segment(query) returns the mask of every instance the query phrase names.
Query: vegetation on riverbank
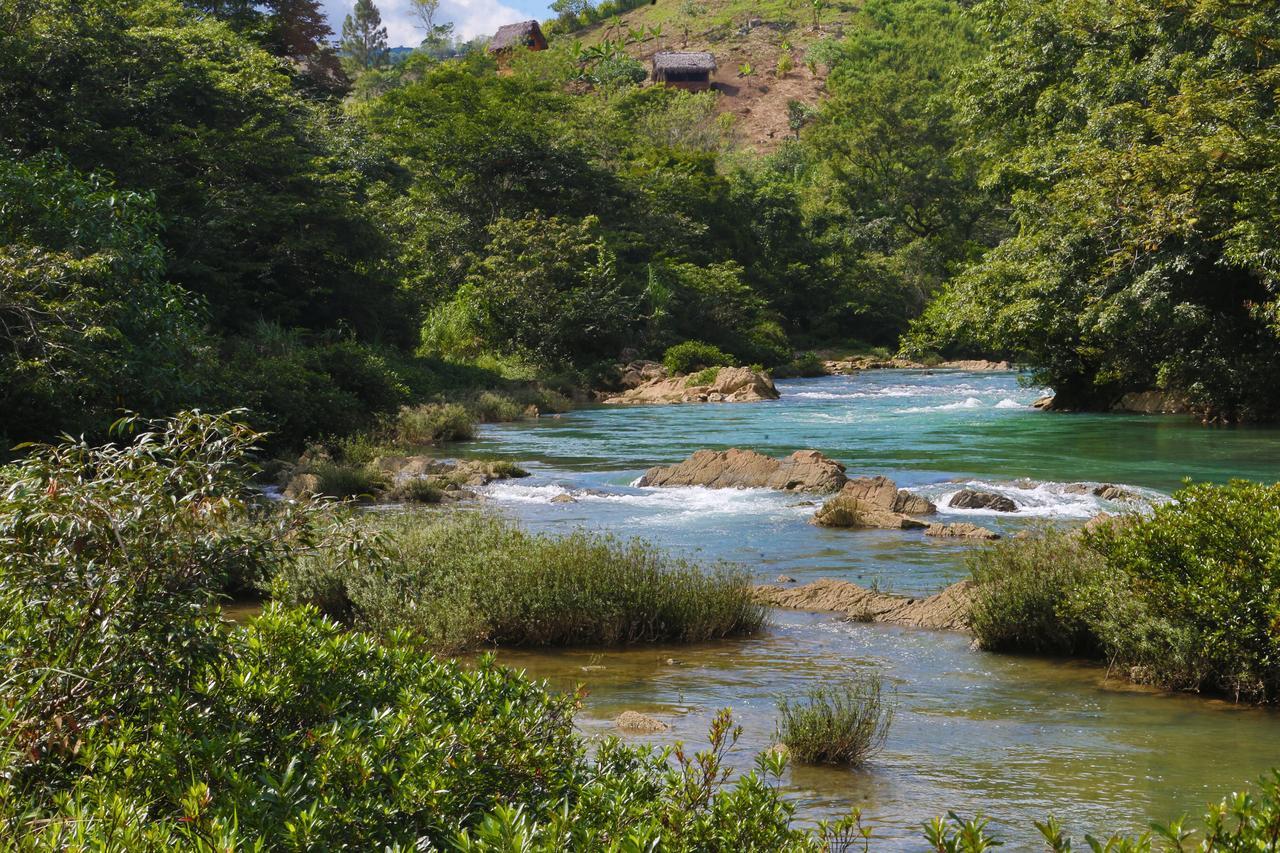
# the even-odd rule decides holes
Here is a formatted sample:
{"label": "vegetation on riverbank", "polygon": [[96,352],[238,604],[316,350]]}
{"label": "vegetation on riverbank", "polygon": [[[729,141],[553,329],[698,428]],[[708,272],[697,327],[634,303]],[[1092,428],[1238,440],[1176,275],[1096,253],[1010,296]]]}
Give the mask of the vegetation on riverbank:
{"label": "vegetation on riverbank", "polygon": [[1195,485],[1176,492],[1173,501],[1156,508],[1150,518],[1122,518],[1085,532],[1005,542],[977,553],[971,562],[976,586],[972,625],[983,647],[1102,657],[1132,679],[1172,689],[1211,692],[1250,702],[1280,701],[1280,634],[1275,630],[1280,613],[1280,487],[1237,481],[1225,486]]}
{"label": "vegetation on riverbank", "polygon": [[416,514],[379,515],[366,521],[363,529],[380,540],[380,554],[352,568],[339,551],[310,554],[277,574],[271,592],[282,601],[317,605],[324,613],[384,637],[405,630],[433,649],[449,651],[485,645],[605,645],[662,641],[693,642],[751,633],[763,626],[766,608],[755,601],[747,573],[727,567],[709,569],[670,557],[644,543],[583,532],[555,537],[528,533],[509,522],[477,512],[460,512],[428,519]]}
{"label": "vegetation on riverbank", "polygon": [[[241,627],[223,620],[217,603],[223,592],[296,570],[297,561],[319,554],[359,575],[384,545],[323,503],[269,503],[249,489],[245,457],[259,436],[228,418],[185,414],[168,423],[121,423],[119,445],[96,448],[79,442],[35,449],[5,470],[0,511],[0,836],[16,850],[320,849],[427,846],[465,850],[530,849],[831,850],[873,831],[857,814],[809,832],[792,826],[794,808],[777,784],[786,759],[776,751],[758,757],[756,769],[731,781],[726,759],[739,734],[727,711],[716,716],[707,750],[628,748],[612,738],[590,746],[573,728],[574,697],[555,694],[484,657],[471,667],[423,655],[421,638],[401,629],[373,635],[347,629],[312,610],[275,604]],[[1264,780],[1254,796],[1232,798],[1206,816],[1203,830],[1189,837],[1181,821],[1159,831],[1181,849],[1254,849],[1274,841],[1280,822],[1280,777]],[[978,853],[991,843],[984,821],[953,818],[929,824],[924,836],[938,849]],[[1051,820],[1044,828],[1054,850],[1070,849]],[[1115,849],[1149,850],[1147,841],[1117,839]]]}

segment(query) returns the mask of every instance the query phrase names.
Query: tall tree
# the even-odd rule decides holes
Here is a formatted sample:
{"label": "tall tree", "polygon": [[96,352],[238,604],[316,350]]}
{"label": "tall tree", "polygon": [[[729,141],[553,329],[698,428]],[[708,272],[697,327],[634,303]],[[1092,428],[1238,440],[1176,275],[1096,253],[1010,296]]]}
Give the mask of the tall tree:
{"label": "tall tree", "polygon": [[325,43],[333,34],[318,0],[265,0],[262,4],[267,11],[268,21],[267,48],[278,55],[299,59],[316,56],[324,50]]}
{"label": "tall tree", "polygon": [[416,28],[424,30],[423,45],[429,47],[437,45],[451,36],[453,32],[453,24],[449,22],[437,24],[436,17],[439,12],[440,0],[411,0],[412,12],[417,21]]}
{"label": "tall tree", "polygon": [[382,26],[380,12],[371,0],[356,0],[353,12],[345,18],[342,30],[342,47],[352,63],[358,68],[368,70],[379,67],[386,62],[388,50],[386,28]]}

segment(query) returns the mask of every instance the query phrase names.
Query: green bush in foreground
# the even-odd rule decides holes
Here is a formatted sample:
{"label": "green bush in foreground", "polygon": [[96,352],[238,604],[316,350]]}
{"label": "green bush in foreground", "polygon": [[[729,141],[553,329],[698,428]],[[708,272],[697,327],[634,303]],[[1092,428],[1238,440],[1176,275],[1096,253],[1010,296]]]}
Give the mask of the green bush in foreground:
{"label": "green bush in foreground", "polygon": [[504,520],[475,513],[458,512],[441,517],[413,514],[383,515],[365,520],[367,532],[378,534],[385,553],[352,572],[342,561],[342,554],[312,553],[279,572],[272,593],[289,602],[317,604],[330,613],[385,635],[405,628],[435,648],[456,649],[489,642],[504,645],[618,644],[663,641],[698,641],[754,632],[763,625],[766,610],[755,602],[747,574],[724,566],[709,570],[671,557],[644,543],[583,532],[560,537],[531,534]]}
{"label": "green bush in foreground", "polygon": [[795,759],[802,762],[859,765],[882,747],[892,722],[893,707],[885,702],[881,677],[876,673],[867,673],[840,684],[819,686],[812,689],[800,700],[782,699],[778,705],[777,737]]}
{"label": "green bush in foreground", "polygon": [[984,648],[1099,655],[1127,672],[1135,680],[1174,689],[1217,692],[1248,701],[1273,702],[1280,696],[1280,488],[1237,480],[1225,486],[1195,485],[1176,492],[1173,501],[1156,508],[1149,518],[1131,518],[1084,533],[1050,535],[1041,540],[1015,540],[979,552],[972,566],[977,588],[971,620]]}
{"label": "green bush in foreground", "polygon": [[670,347],[664,352],[663,363],[669,374],[674,375],[686,374],[709,368],[735,365],[735,359],[716,346],[699,341],[690,340]]}

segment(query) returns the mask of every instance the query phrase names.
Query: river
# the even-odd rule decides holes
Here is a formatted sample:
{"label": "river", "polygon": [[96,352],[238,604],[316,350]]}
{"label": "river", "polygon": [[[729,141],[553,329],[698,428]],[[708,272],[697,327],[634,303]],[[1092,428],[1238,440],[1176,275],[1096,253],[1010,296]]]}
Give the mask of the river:
{"label": "river", "polygon": [[[1041,390],[1023,385],[1016,374],[945,371],[869,371],[855,376],[781,381],[779,402],[584,409],[555,418],[485,428],[465,454],[519,459],[534,476],[487,487],[488,502],[534,529],[557,531],[585,527],[641,536],[682,554],[746,564],[758,579],[838,577],[904,594],[928,594],[965,575],[967,544],[926,539],[919,532],[823,530],[807,523],[815,508],[809,497],[755,490],[639,489],[630,485],[648,465],[674,462],[701,448],[744,447],[775,455],[812,447],[847,464],[849,475],[883,474],[938,501],[967,484],[1002,492],[1020,504],[1017,514],[945,511],[944,520],[970,520],[1005,532],[1083,521],[1099,511],[1124,507],[1064,488],[1078,482],[1119,484],[1158,502],[1184,481],[1280,480],[1280,430],[1205,428],[1185,418],[1041,413],[1029,407]],[[859,668],[877,667],[895,688],[897,713],[886,746],[867,766],[856,770],[792,766],[784,783],[804,822],[840,815],[857,804],[877,827],[880,849],[920,849],[920,822],[949,811],[990,816],[993,828],[1017,849],[1036,845],[1034,821],[1053,813],[1075,833],[1143,830],[1151,820],[1193,813],[1280,763],[1280,714],[1201,698],[1136,690],[1091,664],[976,652],[965,635],[844,622],[833,615],[779,611],[760,637],[691,646],[502,653],[499,658],[565,690],[580,682],[590,691],[578,724],[590,734],[611,732],[610,720],[624,709],[644,711],[670,724],[672,730],[637,741],[701,743],[715,710],[731,706],[744,731],[735,762],[742,767],[772,742],[775,701]],[[573,503],[549,501],[567,492]]]}

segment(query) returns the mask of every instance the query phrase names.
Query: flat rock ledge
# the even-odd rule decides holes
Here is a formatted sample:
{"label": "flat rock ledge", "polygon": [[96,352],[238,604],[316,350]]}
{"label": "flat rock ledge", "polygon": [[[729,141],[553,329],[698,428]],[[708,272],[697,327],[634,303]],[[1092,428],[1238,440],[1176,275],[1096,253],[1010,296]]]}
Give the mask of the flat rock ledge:
{"label": "flat rock ledge", "polygon": [[968,615],[972,599],[972,582],[968,580],[957,582],[935,594],[924,598],[913,598],[880,593],[847,581],[824,578],[801,586],[788,588],[772,585],[758,585],[754,589],[757,600],[770,606],[788,609],[844,613],[850,620],[901,625],[910,627],[942,630],[969,631]]}
{"label": "flat rock ledge", "polygon": [[778,399],[780,395],[769,374],[744,368],[721,367],[710,384],[689,384],[694,377],[682,375],[671,377],[657,377],[617,395],[603,399],[604,404],[624,405],[667,404],[701,402],[753,402]]}
{"label": "flat rock ledge", "polygon": [[835,492],[847,483],[844,465],[814,450],[797,451],[780,460],[754,451],[731,448],[726,450],[700,450],[673,466],[650,468],[638,481],[638,486],[701,486],[711,488],[766,488],[798,492]]}

